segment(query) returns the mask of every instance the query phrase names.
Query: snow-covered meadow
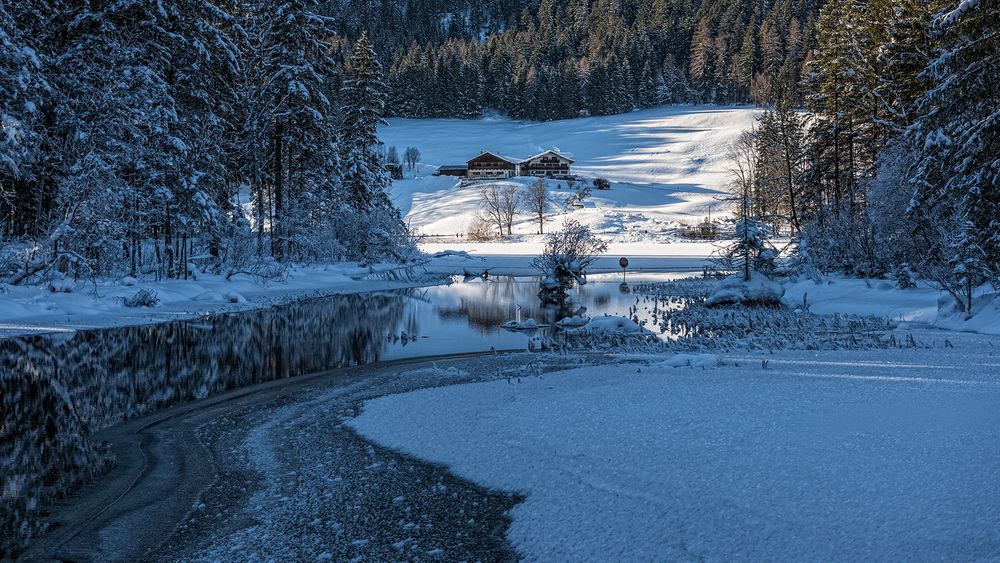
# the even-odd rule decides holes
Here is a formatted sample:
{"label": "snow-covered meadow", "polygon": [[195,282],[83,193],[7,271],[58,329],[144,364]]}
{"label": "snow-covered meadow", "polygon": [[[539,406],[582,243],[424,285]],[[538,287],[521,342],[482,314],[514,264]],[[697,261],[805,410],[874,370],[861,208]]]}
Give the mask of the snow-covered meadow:
{"label": "snow-covered meadow", "polygon": [[[461,186],[456,178],[430,175],[439,165],[460,164],[486,150],[516,157],[524,157],[554,148],[574,158],[573,172],[588,180],[601,176],[613,182],[611,190],[594,190],[578,210],[553,203],[551,207],[550,229],[558,226],[566,216],[587,225],[612,242],[626,243],[670,240],[661,233],[680,222],[699,223],[710,211],[714,215],[728,213],[717,200],[728,182],[727,145],[742,131],[751,126],[757,110],[744,106],[672,106],[615,115],[539,123],[518,121],[496,117],[471,120],[441,119],[414,120],[393,119],[379,131],[384,144],[400,148],[415,146],[422,152],[422,163],[415,172],[407,172],[406,179],[394,182],[390,194],[410,225],[421,234],[453,236],[466,233],[472,216],[481,208],[476,184]],[[514,227],[515,234],[531,240],[538,226],[525,214]],[[572,193],[565,181],[549,181],[554,197],[559,201]],[[510,181],[527,186],[531,178],[518,178]],[[495,247],[491,253],[504,253]],[[585,182],[576,182],[576,190]]]}
{"label": "snow-covered meadow", "polygon": [[1000,467],[1000,343],[991,337],[920,330],[914,336],[923,347],[854,351],[756,353],[659,357],[608,367],[585,367],[510,384],[503,380],[426,389],[372,400],[351,424],[363,435],[390,447],[448,467],[456,474],[490,488],[523,494],[526,500],[513,509],[509,537],[524,559],[542,561],[763,560],[990,560],[1000,554],[1000,482],[995,477]]}

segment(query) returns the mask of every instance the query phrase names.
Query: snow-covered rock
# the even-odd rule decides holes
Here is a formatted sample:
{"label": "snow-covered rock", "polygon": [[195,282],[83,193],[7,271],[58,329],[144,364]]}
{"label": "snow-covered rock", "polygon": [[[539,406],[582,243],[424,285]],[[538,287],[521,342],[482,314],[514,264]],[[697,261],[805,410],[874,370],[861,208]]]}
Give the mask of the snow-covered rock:
{"label": "snow-covered rock", "polygon": [[782,285],[772,281],[764,275],[755,271],[751,271],[749,281],[744,280],[743,274],[736,274],[725,278],[719,282],[711,292],[706,300],[705,305],[709,307],[734,304],[761,305],[779,305],[785,290]]}
{"label": "snow-covered rock", "polygon": [[650,332],[632,320],[624,317],[616,316],[602,316],[591,319],[588,323],[578,328],[568,330],[567,332],[597,334],[629,334],[646,333]]}
{"label": "snow-covered rock", "polygon": [[53,293],[72,293],[75,289],[76,284],[73,280],[65,277],[59,277],[49,281],[47,285],[48,290]]}
{"label": "snow-covered rock", "polygon": [[561,319],[555,323],[557,326],[566,328],[569,327],[580,327],[586,325],[590,322],[591,318],[585,315],[576,315]]}
{"label": "snow-covered rock", "polygon": [[506,321],[500,327],[508,330],[532,330],[549,326],[547,325],[538,323],[534,318],[529,318],[521,321],[513,320]]}

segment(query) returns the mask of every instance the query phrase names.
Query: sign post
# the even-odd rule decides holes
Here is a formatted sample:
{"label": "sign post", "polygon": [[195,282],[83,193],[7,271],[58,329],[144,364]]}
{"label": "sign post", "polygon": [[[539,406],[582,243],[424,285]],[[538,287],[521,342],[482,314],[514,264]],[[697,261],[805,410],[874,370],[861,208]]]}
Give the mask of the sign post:
{"label": "sign post", "polygon": [[626,269],[629,265],[629,261],[627,257],[621,257],[619,261],[619,265],[623,270],[623,283],[625,283]]}

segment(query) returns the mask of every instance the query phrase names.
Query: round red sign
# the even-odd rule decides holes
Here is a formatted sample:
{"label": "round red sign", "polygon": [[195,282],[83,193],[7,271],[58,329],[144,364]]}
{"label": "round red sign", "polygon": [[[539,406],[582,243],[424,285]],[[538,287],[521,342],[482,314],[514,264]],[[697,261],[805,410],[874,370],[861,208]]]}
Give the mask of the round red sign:
{"label": "round red sign", "polygon": [[624,269],[625,267],[626,269],[629,264],[629,260],[625,257],[621,257],[619,261],[620,266]]}

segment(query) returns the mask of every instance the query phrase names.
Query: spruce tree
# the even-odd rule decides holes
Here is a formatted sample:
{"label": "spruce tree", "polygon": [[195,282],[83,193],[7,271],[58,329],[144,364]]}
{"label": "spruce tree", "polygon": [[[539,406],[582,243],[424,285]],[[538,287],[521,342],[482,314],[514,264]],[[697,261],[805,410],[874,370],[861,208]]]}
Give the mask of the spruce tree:
{"label": "spruce tree", "polygon": [[959,306],[969,315],[974,287],[988,280],[1000,284],[1000,159],[1000,104],[992,91],[1000,76],[1000,5],[979,0],[964,0],[943,12],[933,23],[942,43],[942,50],[926,69],[927,77],[937,85],[922,96],[917,105],[920,116],[909,130],[909,146],[920,155],[909,178],[916,192],[908,211],[929,243],[923,258],[928,270],[939,272],[938,281],[954,295]]}
{"label": "spruce tree", "polygon": [[364,33],[357,41],[349,63],[349,75],[341,92],[343,121],[340,138],[341,160],[344,187],[347,191],[349,203],[359,210],[366,211],[376,208],[391,208],[386,191],[390,180],[381,164],[380,151],[382,144],[377,135],[378,127],[386,123],[383,117],[385,95],[381,67]]}

